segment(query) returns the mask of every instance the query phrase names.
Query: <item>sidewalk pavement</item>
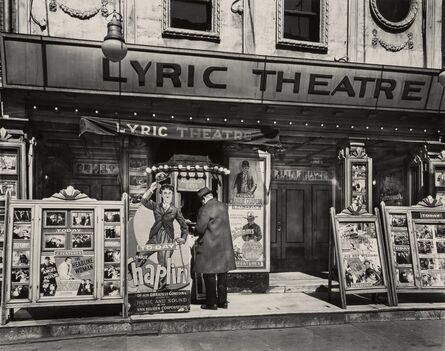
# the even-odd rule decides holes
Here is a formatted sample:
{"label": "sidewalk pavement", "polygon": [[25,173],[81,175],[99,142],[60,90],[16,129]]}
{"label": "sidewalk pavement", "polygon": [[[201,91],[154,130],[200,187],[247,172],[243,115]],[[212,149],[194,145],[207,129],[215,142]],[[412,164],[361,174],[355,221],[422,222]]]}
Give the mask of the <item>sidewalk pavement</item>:
{"label": "sidewalk pavement", "polygon": [[153,334],[175,334],[208,331],[284,328],[315,325],[340,324],[373,321],[436,319],[445,319],[445,294],[421,294],[399,295],[399,306],[387,307],[384,295],[377,303],[366,297],[352,295],[348,296],[348,306],[346,310],[339,308],[339,296],[335,293],[333,303],[327,303],[327,292],[316,292],[312,293],[294,292],[295,293],[245,294],[229,294],[229,309],[202,310],[199,305],[192,305],[189,313],[175,313],[136,315],[126,318],[109,316],[99,308],[83,310],[73,307],[70,311],[66,310],[61,314],[61,308],[56,311],[62,316],[72,316],[77,318],[55,319],[56,310],[42,309],[31,311],[27,314],[17,313],[17,320],[0,327],[0,344],[20,343],[45,339],[60,339],[112,335]]}

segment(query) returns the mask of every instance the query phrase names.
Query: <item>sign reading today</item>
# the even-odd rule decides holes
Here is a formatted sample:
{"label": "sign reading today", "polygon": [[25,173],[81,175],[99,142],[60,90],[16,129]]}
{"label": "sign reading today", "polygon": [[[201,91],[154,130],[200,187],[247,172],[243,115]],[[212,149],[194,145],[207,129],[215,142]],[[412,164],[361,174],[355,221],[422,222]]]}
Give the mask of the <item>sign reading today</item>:
{"label": "sign reading today", "polygon": [[131,46],[125,59],[120,63],[112,63],[103,57],[99,43],[29,36],[25,39],[16,35],[4,34],[2,38],[3,87],[31,89],[41,88],[50,91],[71,91],[144,96],[166,97],[240,102],[334,106],[370,108],[384,108],[402,110],[417,110],[437,112],[445,102],[441,102],[442,89],[438,81],[439,70],[332,62],[317,60],[306,60],[235,54],[211,53],[204,51]]}

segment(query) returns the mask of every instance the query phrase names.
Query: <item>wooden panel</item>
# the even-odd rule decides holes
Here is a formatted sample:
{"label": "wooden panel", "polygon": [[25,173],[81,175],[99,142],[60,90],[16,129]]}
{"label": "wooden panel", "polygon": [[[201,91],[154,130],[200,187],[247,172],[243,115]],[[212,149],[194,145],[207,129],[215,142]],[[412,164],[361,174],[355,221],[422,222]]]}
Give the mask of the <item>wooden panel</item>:
{"label": "wooden panel", "polygon": [[313,186],[313,211],[312,215],[313,221],[313,232],[315,243],[328,243],[329,233],[329,209],[331,205],[331,194],[330,187],[321,185],[322,186]]}
{"label": "wooden panel", "polygon": [[101,199],[104,200],[120,200],[121,198],[121,189],[120,185],[102,185],[102,195]]}
{"label": "wooden panel", "polygon": [[305,195],[304,190],[286,190],[286,243],[304,243],[304,220],[305,222],[304,209]]}
{"label": "wooden panel", "polygon": [[272,188],[271,193],[271,227],[270,238],[272,244],[276,244],[277,242],[277,221],[279,220],[277,198],[277,190]]}

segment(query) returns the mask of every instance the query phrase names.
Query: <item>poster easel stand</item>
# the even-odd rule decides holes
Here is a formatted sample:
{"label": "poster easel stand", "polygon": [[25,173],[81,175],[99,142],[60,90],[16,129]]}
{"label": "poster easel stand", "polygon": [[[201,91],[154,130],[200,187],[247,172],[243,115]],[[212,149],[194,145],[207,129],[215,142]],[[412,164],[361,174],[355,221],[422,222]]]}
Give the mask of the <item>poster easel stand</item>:
{"label": "poster easel stand", "polygon": [[[390,282],[387,270],[387,266],[379,217],[368,213],[359,206],[350,206],[339,214],[335,214],[335,208],[330,209],[332,232],[329,248],[328,300],[330,303],[332,296],[332,290],[338,288],[341,300],[341,309],[347,309],[347,295],[372,294],[373,303],[377,301],[377,293],[386,293],[388,304],[392,307],[393,301]],[[334,273],[338,278],[338,285],[333,285]]]}
{"label": "poster easel stand", "polygon": [[445,207],[442,202],[428,196],[416,205],[408,207],[404,206],[386,206],[381,202],[383,225],[384,223],[389,273],[391,277],[394,305],[398,305],[398,293],[443,293],[445,289],[445,236]]}

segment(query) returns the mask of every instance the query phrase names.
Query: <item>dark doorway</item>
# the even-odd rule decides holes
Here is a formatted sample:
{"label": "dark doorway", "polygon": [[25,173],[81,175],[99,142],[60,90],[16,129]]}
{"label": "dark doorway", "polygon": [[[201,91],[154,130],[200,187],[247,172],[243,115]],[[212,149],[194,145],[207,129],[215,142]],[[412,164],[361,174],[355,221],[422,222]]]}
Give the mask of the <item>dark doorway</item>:
{"label": "dark doorway", "polygon": [[271,272],[295,271],[317,273],[327,270],[328,258],[328,241],[330,228],[329,223],[329,209],[332,203],[331,198],[332,189],[330,184],[318,184],[277,182],[272,184],[271,193]]}

